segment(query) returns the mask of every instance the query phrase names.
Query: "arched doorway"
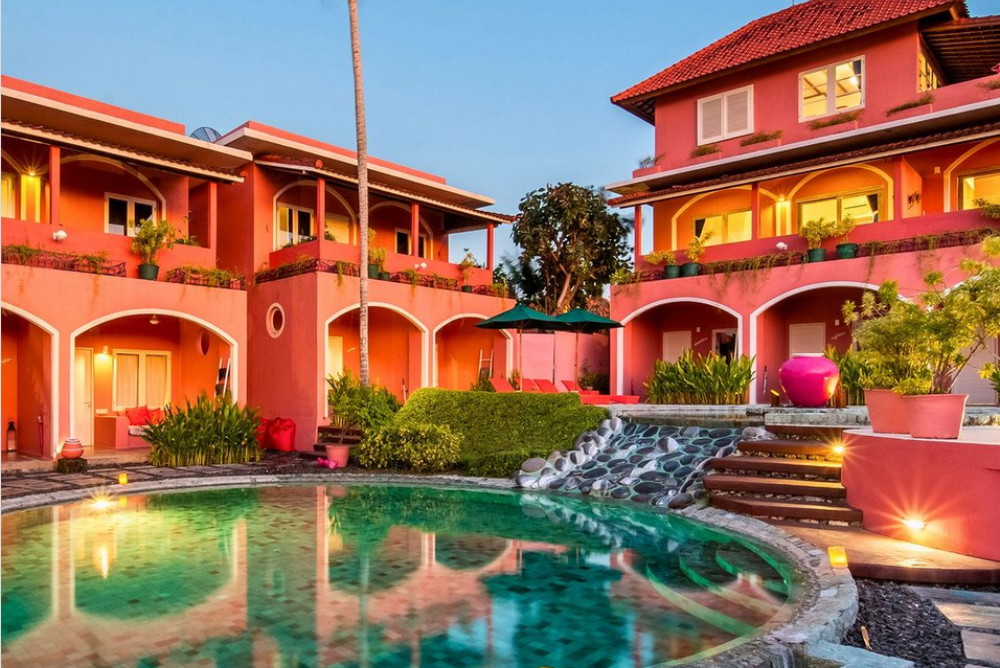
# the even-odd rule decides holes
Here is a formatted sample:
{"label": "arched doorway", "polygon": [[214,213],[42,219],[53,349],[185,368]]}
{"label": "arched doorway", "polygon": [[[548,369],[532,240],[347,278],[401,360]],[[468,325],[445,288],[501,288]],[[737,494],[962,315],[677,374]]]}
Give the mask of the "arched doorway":
{"label": "arched doorway", "polygon": [[477,328],[476,324],[487,318],[470,315],[456,317],[440,326],[434,331],[434,385],[445,389],[468,390],[481,377],[505,378],[508,374],[508,364],[511,359],[512,338],[504,330],[488,330]]}
{"label": "arched doorway", "polygon": [[0,316],[0,332],[2,336],[2,429],[6,432],[12,422],[16,432],[17,450],[20,454],[41,457],[50,453],[53,432],[52,427],[56,420],[53,392],[55,384],[56,345],[51,332],[29,316],[5,305]]}
{"label": "arched doorway", "polygon": [[737,315],[716,304],[683,300],[660,303],[624,319],[626,342],[623,358],[618,360],[619,368],[628,372],[619,377],[625,382],[618,390],[625,394],[646,395],[644,384],[652,374],[656,360],[674,361],[686,350],[703,355],[713,351],[729,358],[740,354],[741,321]]}
{"label": "arched doorway", "polygon": [[212,396],[227,390],[236,396],[236,347],[219,332],[183,316],[152,311],[148,313],[132,312],[100,320],[78,331],[71,340],[72,375],[70,409],[70,432],[86,445],[92,445],[97,449],[120,449],[146,446],[138,434],[123,435],[119,421],[123,419],[133,426],[130,410],[145,407],[151,410],[195,400],[202,393]]}
{"label": "arched doorway", "polygon": [[[403,401],[416,389],[427,384],[426,340],[428,336],[428,330],[409,314],[386,305],[371,304],[369,310],[369,347],[370,375],[372,382],[386,387]],[[357,305],[330,318],[326,326],[326,360],[324,377],[337,376],[347,370],[356,376],[360,373],[359,332],[359,315]]]}

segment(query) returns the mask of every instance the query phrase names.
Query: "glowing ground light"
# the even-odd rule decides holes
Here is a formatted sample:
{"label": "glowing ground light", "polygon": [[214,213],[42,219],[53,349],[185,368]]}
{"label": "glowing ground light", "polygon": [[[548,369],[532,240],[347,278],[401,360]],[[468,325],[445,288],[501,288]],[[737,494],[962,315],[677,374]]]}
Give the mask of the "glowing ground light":
{"label": "glowing ground light", "polygon": [[119,473],[117,477],[119,485],[124,485],[128,483],[128,475],[125,473]]}
{"label": "glowing ground light", "polygon": [[924,521],[916,518],[905,518],[901,521],[905,526],[913,530],[921,530],[925,528],[926,524]]}
{"label": "glowing ground light", "polygon": [[830,561],[832,567],[837,568],[844,568],[848,567],[848,560],[845,548],[842,546],[831,546],[827,548]]}

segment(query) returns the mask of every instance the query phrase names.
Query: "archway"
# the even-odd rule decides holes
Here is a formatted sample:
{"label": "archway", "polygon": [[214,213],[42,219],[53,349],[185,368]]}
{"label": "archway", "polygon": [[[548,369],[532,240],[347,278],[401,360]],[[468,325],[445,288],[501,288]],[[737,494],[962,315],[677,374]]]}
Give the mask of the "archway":
{"label": "archway", "polygon": [[131,410],[145,407],[153,411],[168,404],[182,404],[187,400],[194,401],[202,392],[211,397],[224,390],[231,392],[234,399],[238,396],[238,351],[234,340],[220,330],[204,322],[180,313],[157,310],[139,310],[113,314],[90,323],[76,331],[70,339],[72,371],[70,389],[70,433],[96,449],[121,449],[146,446],[139,433],[123,433],[122,426],[140,426],[141,419]]}
{"label": "archway", "polygon": [[843,319],[842,306],[848,300],[859,303],[864,292],[878,287],[861,283],[846,282],[804,287],[781,295],[765,304],[752,314],[750,325],[751,347],[756,356],[756,377],[750,400],[766,401],[771,390],[781,391],[778,373],[779,367],[795,353],[822,354],[830,346],[842,352],[851,346],[851,332]]}
{"label": "archway", "polygon": [[2,337],[2,427],[4,431],[13,423],[16,433],[18,453],[40,457],[51,454],[51,448],[57,437],[57,410],[55,390],[57,383],[57,356],[58,344],[53,328],[24,312],[4,304],[0,317],[0,333]]}
{"label": "archway", "polygon": [[700,355],[715,352],[730,357],[741,354],[742,319],[739,314],[721,305],[706,301],[679,299],[653,303],[622,320],[626,331],[618,336],[619,343],[627,338],[627,345],[622,345],[618,355],[619,393],[645,395],[644,384],[653,372],[655,361],[661,359],[673,361],[686,349]]}
{"label": "archway", "polygon": [[433,337],[433,386],[447,389],[466,390],[479,380],[480,374],[486,376],[487,363],[492,370],[488,377],[503,378],[510,376],[513,357],[513,340],[510,334],[503,330],[486,330],[475,327],[476,323],[485,320],[485,316],[469,314],[456,316],[436,327]]}
{"label": "archway", "polygon": [[[415,390],[428,384],[428,364],[426,358],[428,329],[409,313],[388,304],[369,304],[369,347],[370,375],[372,382],[385,386],[403,401]],[[326,359],[323,376],[337,376],[347,370],[357,376],[360,372],[358,305],[340,311],[330,318],[325,324]]]}

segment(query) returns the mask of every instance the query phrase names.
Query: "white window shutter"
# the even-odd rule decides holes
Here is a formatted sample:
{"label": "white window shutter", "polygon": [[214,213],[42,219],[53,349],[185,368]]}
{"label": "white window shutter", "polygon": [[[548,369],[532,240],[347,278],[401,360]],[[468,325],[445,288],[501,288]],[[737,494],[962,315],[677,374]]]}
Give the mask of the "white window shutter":
{"label": "white window shutter", "polygon": [[704,144],[723,138],[724,134],[723,123],[723,97],[716,97],[699,101],[699,120],[698,127],[699,131],[698,144]]}
{"label": "white window shutter", "polygon": [[751,127],[750,112],[750,89],[743,89],[729,93],[725,97],[726,101],[725,108],[725,134],[728,136],[749,131]]}

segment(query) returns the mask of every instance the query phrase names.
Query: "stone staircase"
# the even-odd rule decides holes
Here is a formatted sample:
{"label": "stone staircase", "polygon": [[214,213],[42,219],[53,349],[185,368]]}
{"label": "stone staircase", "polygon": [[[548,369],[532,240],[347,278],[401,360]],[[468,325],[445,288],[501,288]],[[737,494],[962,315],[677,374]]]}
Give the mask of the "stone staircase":
{"label": "stone staircase", "polygon": [[846,504],[846,490],[841,483],[841,455],[833,450],[844,431],[838,427],[770,426],[766,428],[779,437],[772,440],[740,440],[737,445],[737,453],[728,457],[711,459],[703,484],[710,495],[710,504],[724,510],[758,517],[813,523],[826,523],[842,525],[861,524],[862,512]]}

